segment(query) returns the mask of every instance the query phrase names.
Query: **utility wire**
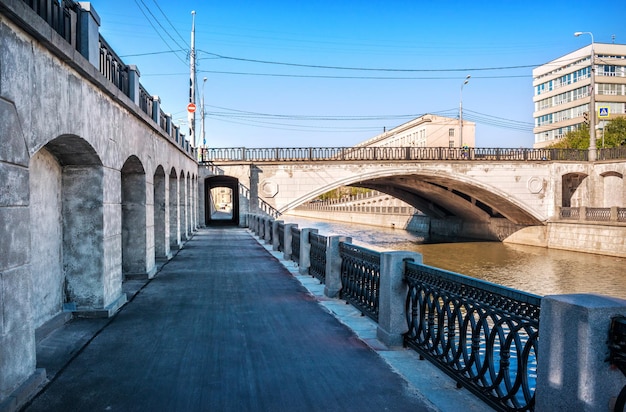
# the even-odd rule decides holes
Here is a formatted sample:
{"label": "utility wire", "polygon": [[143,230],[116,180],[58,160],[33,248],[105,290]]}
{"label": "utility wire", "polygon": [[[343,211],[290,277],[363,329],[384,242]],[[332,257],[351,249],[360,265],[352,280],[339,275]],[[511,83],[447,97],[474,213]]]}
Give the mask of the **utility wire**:
{"label": "utility wire", "polygon": [[176,28],[169,19],[166,13],[162,10],[157,1],[158,0],[153,0],[153,2],[159,10],[169,24],[170,26],[182,41],[187,47],[187,50],[191,49],[189,44],[178,31]]}
{"label": "utility wire", "polygon": [[[150,11],[149,9],[142,0],[135,0],[135,2],[141,12],[160,38],[161,38],[167,47],[172,51],[175,51],[161,34],[159,30],[153,23],[141,6],[139,2],[141,2],[144,6],[150,15],[152,15],[156,22],[162,27],[156,18]],[[178,59],[185,64],[187,63],[182,59],[176,54],[175,54]],[[183,48],[175,42],[179,48]],[[171,39],[168,32],[164,30],[168,35]]]}
{"label": "utility wire", "polygon": [[453,72],[464,71],[462,72],[474,71],[507,70],[525,68],[532,68],[540,65],[526,65],[512,66],[494,67],[472,68],[431,69],[407,69],[385,68],[374,68],[354,67],[334,66],[316,65],[292,63],[242,58],[238,57],[226,56],[201,50],[197,51],[222,59],[257,63],[276,65],[322,69],[347,70],[360,71],[373,71],[396,72],[440,72],[444,71]]}

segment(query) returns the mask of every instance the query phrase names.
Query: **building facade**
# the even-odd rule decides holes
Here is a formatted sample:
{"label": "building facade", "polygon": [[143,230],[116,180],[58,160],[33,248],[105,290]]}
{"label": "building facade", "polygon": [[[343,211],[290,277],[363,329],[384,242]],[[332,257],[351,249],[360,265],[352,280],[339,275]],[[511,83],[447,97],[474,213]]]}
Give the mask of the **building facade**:
{"label": "building facade", "polygon": [[429,114],[427,114],[386,131],[374,137],[356,145],[362,147],[372,146],[375,147],[405,147],[409,146],[420,147],[460,147],[466,145],[470,147],[475,147],[475,122],[463,121],[462,131],[461,135],[461,121],[458,119]]}
{"label": "building facade", "polygon": [[[533,69],[534,105],[534,148],[547,147],[562,138],[570,131],[580,128],[582,124],[590,119],[590,110],[595,110],[596,128],[600,134],[604,122],[618,116],[626,115],[626,45],[616,44],[594,43]],[[591,108],[591,55],[592,49],[594,53],[595,73],[595,108]]]}

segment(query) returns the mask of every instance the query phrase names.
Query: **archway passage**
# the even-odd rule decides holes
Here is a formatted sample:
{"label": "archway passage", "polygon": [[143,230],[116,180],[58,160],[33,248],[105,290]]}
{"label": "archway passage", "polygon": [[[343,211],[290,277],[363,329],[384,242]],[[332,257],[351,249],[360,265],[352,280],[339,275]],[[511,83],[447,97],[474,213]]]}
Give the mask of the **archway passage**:
{"label": "archway passage", "polygon": [[205,222],[207,226],[212,225],[238,225],[239,221],[239,183],[237,178],[226,176],[206,177],[205,184]]}

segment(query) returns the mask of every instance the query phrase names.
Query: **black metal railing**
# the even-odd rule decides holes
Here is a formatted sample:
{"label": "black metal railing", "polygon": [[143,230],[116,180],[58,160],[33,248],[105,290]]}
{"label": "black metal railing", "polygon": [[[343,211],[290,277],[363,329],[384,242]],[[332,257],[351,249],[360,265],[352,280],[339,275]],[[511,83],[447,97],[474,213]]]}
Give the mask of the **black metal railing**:
{"label": "black metal railing", "polygon": [[[588,157],[588,151],[575,149],[485,148],[416,147],[324,147],[318,148],[310,147],[288,148],[207,148],[201,150],[200,162],[215,162],[219,163],[240,162],[260,163],[264,162],[339,161],[420,161],[446,160],[453,161],[586,161]],[[626,152],[615,152],[614,156],[622,155],[626,159]]]}
{"label": "black metal railing", "polygon": [[530,411],[534,409],[539,316],[541,298],[497,285],[424,265],[407,262],[404,276],[409,288],[406,304],[408,331],[405,336],[405,343],[444,371],[461,385],[467,388],[497,410]]}
{"label": "black metal railing", "polygon": [[283,224],[279,224],[277,228],[278,244],[278,251],[284,252],[284,226]]}
{"label": "black metal railing", "polygon": [[295,226],[291,226],[291,249],[292,247],[291,256],[291,260],[299,264],[300,262],[300,253],[301,235],[301,231]]}
{"label": "black metal railing", "polygon": [[326,259],[327,241],[327,237],[319,234],[311,232],[309,238],[311,247],[310,252],[310,264],[309,273],[320,281],[320,283],[325,284],[326,272]]}
{"label": "black metal railing", "polygon": [[365,315],[378,322],[379,302],[380,268],[380,253],[358,246],[344,242],[340,242],[339,247],[341,259],[341,277],[342,287],[340,297],[360,310]]}

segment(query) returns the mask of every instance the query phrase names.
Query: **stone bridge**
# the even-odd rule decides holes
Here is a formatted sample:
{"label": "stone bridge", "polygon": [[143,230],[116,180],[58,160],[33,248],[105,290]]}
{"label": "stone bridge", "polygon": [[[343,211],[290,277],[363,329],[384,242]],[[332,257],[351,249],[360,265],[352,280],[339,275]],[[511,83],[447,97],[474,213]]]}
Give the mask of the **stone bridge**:
{"label": "stone bridge", "polygon": [[626,164],[623,160],[615,159],[592,163],[583,160],[585,152],[569,152],[539,149],[472,149],[465,153],[459,148],[315,148],[289,149],[234,149],[210,149],[202,155],[206,161],[219,169],[221,174],[234,178],[250,189],[250,211],[275,209],[278,214],[287,212],[330,190],[342,186],[355,186],[373,189],[389,194],[406,202],[433,219],[463,226],[455,234],[486,239],[504,239],[523,228],[531,226],[545,226],[549,221],[558,219],[560,207],[623,207],[626,203],[623,177],[626,172]]}
{"label": "stone bridge", "polygon": [[184,140],[178,129],[160,109],[158,97],[151,96],[139,83],[139,70],[121,62],[98,34],[99,16],[88,3],[0,0],[0,219],[0,410],[13,409],[46,375],[36,370],[35,339],[44,335],[47,329],[75,314],[87,316],[110,316],[127,300],[121,285],[128,278],[153,276],[158,263],[167,259],[198,226],[197,165],[196,154]]}

